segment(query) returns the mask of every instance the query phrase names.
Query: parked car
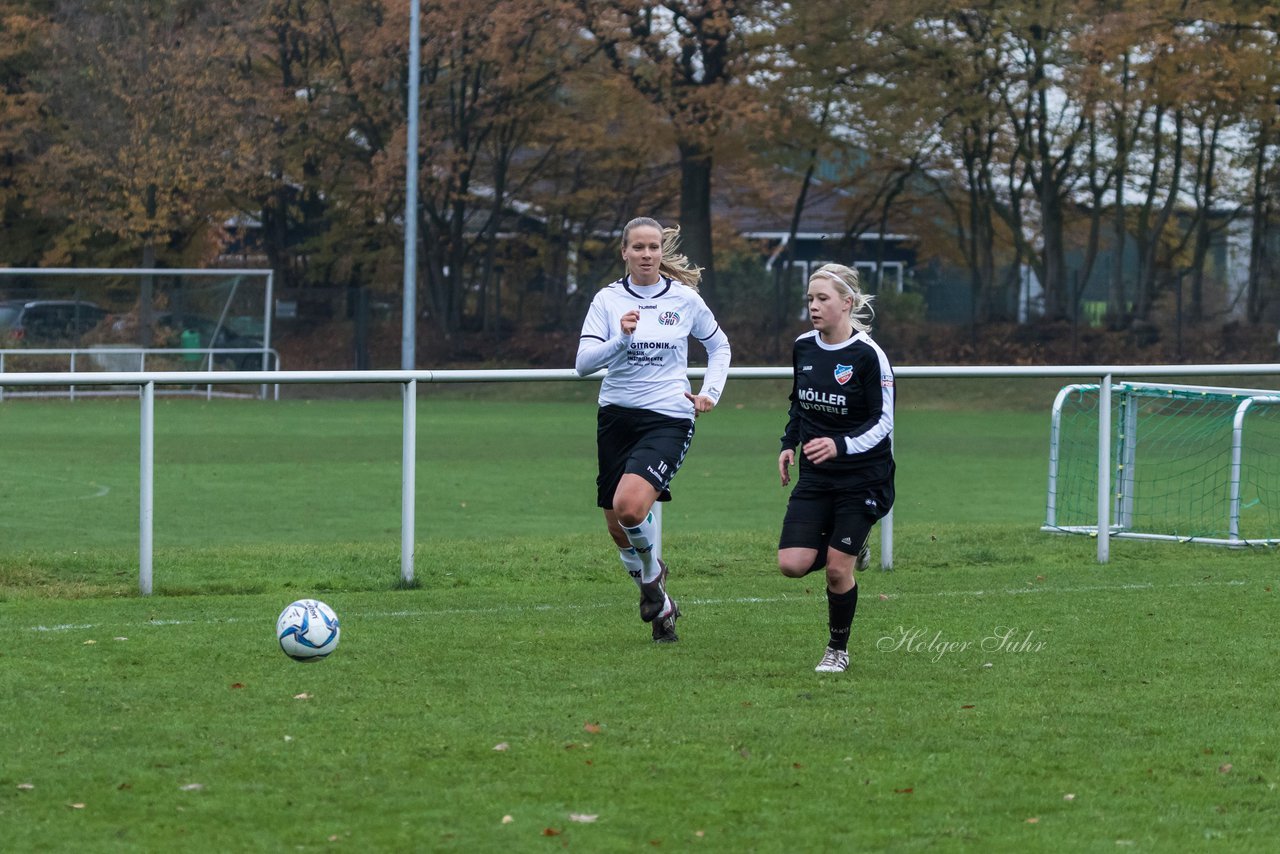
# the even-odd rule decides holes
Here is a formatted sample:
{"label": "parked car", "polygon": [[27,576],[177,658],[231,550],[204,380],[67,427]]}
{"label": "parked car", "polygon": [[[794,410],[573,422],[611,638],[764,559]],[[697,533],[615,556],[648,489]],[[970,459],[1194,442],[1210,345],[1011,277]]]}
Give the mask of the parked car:
{"label": "parked car", "polygon": [[96,327],[108,314],[107,310],[93,302],[81,300],[10,300],[0,301],[0,346],[12,346],[19,343],[23,346],[65,346],[78,344],[83,335]]}

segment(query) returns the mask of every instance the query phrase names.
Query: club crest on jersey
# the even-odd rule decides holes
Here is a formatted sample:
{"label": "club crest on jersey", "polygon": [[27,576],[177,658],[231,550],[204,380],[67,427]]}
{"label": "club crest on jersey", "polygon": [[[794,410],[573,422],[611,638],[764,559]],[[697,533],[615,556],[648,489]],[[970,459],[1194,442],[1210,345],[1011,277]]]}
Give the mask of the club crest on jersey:
{"label": "club crest on jersey", "polygon": [[665,311],[658,316],[658,324],[665,326],[673,326],[678,324],[680,319],[679,314],[674,311]]}
{"label": "club crest on jersey", "polygon": [[853,366],[837,364],[834,371],[834,378],[838,384],[842,385],[846,384],[853,377]]}

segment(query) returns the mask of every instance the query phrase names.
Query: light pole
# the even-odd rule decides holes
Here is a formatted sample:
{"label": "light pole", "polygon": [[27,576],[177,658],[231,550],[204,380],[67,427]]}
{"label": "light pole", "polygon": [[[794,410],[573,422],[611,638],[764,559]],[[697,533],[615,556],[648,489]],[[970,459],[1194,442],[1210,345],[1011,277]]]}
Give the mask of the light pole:
{"label": "light pole", "polygon": [[420,0],[410,0],[410,34],[408,80],[408,116],[407,139],[404,267],[403,294],[402,354],[401,367],[404,371],[415,369],[416,345],[416,291],[417,273],[416,250],[417,220],[419,85],[420,69]]}

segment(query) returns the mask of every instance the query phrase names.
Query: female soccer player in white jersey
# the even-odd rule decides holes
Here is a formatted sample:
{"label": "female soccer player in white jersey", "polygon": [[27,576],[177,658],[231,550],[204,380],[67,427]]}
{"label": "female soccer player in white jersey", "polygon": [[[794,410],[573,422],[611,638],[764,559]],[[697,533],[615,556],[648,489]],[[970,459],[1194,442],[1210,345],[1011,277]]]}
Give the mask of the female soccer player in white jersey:
{"label": "female soccer player in white jersey", "polygon": [[[621,252],[627,274],[596,293],[584,322],[575,367],[581,377],[607,367],[599,395],[597,504],[603,509],[608,531],[618,548],[623,565],[640,588],[640,619],[651,624],[654,642],[675,642],[679,607],[666,591],[668,568],[654,551],[658,534],[651,511],[655,500],[670,500],[669,483],[683,462],[693,435],[696,415],[712,410],[721,396],[731,357],[728,339],[696,289],[702,272],[678,252],[679,228],[663,229],[657,221],[644,217],[631,220],[623,230]],[[708,366],[700,392],[692,395],[688,377],[688,338],[696,338],[707,351]]]}
{"label": "female soccer player in white jersey", "polygon": [[814,328],[796,339],[793,352],[793,385],[788,422],[782,439],[778,465],[782,486],[790,483],[790,469],[800,449],[799,476],[788,503],[779,542],[778,561],[782,574],[796,578],[826,567],[829,640],[817,672],[843,672],[848,666],[848,640],[858,597],[853,568],[864,569],[870,560],[868,541],[872,525],[889,512],[893,502],[895,465],[891,447],[895,393],[893,371],[882,349],[869,337],[870,298],[861,292],[856,271],[841,264],[826,264],[810,276],[807,295],[810,319]]}

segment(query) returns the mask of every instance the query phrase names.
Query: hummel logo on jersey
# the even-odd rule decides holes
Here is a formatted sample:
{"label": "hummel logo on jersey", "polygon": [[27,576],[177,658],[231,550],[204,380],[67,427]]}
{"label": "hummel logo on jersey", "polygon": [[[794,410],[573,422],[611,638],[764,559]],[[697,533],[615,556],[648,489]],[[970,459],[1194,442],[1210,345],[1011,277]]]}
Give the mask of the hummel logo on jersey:
{"label": "hummel logo on jersey", "polygon": [[655,309],[659,307],[656,305],[639,305],[637,308],[642,310],[647,309]]}
{"label": "hummel logo on jersey", "polygon": [[878,505],[875,499],[866,499],[864,503],[866,506],[874,508]]}
{"label": "hummel logo on jersey", "polygon": [[674,311],[666,311],[659,316],[658,321],[660,325],[669,326],[678,325],[680,318],[678,313]]}
{"label": "hummel logo on jersey", "polygon": [[801,371],[809,371],[813,369],[813,365],[806,365],[801,368]]}
{"label": "hummel logo on jersey", "polygon": [[852,365],[846,365],[836,364],[834,372],[834,377],[837,383],[844,385],[853,377],[853,369]]}
{"label": "hummel logo on jersey", "polygon": [[846,537],[841,540],[841,544],[847,545],[851,545],[851,539],[850,537]]}

